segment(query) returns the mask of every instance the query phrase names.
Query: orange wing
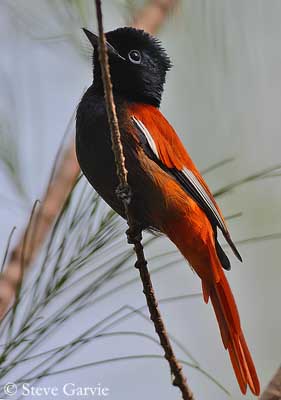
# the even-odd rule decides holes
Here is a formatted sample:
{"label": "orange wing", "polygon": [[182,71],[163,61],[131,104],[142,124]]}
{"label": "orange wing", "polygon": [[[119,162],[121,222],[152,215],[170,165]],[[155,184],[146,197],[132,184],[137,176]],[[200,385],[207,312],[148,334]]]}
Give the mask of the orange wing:
{"label": "orange wing", "polygon": [[[174,130],[162,115],[159,110],[151,106],[143,105],[131,105],[130,110],[132,121],[135,126],[142,147],[148,156],[173,177],[189,196],[193,198],[202,210],[198,217],[204,220],[204,212],[211,223],[207,228],[209,234],[208,241],[201,241],[201,231],[196,233],[196,228],[187,235],[186,231],[190,228],[188,217],[175,220],[165,226],[164,232],[175,244],[192,266],[201,279],[204,299],[207,304],[209,297],[214,308],[224,346],[228,350],[235,374],[243,394],[246,394],[247,384],[255,395],[259,395],[260,387],[258,378],[253,361],[244,337],[236,304],[232,293],[222,268],[229,269],[230,263],[217,241],[216,234],[216,226],[221,229],[226,239],[239,259],[241,258],[230,237],[222,214],[209,189],[192,161]],[[199,242],[193,239],[199,234]]]}
{"label": "orange wing", "polygon": [[[193,198],[206,214],[214,228],[216,234],[215,228],[218,226],[238,259],[242,261],[241,257],[231,238],[221,211],[218,206],[210,190],[188,154],[179,138],[173,128],[158,109],[152,106],[136,104],[129,106],[133,121],[140,135],[146,143],[146,147],[148,155],[170,172],[185,191]],[[229,260],[216,240],[216,249],[223,265],[226,269],[230,268]]]}

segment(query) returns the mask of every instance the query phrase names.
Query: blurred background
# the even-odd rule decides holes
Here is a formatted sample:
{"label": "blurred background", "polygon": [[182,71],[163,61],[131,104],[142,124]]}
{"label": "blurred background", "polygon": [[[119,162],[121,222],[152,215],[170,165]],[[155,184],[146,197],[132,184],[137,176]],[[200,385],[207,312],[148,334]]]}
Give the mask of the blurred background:
{"label": "blurred background", "polygon": [[[280,266],[281,196],[280,173],[281,123],[281,55],[280,38],[281,1],[235,0],[183,0],[176,3],[162,23],[157,33],[172,60],[174,66],[168,74],[161,110],[175,128],[198,167],[215,193],[223,189],[218,201],[225,215],[242,214],[228,221],[232,237],[238,242],[244,262],[240,263],[230,254],[232,269],[227,275],[237,301],[245,334],[264,388],[281,362],[280,333],[281,329],[280,298],[281,271]],[[57,153],[64,136],[66,148],[73,134],[73,114],[84,91],[92,82],[91,49],[81,30],[83,26],[97,32],[93,0],[2,0],[0,4],[0,211],[0,255],[4,257],[8,238],[13,226],[17,227],[10,247],[16,244],[28,221],[34,202],[43,198]],[[224,350],[211,306],[206,306],[200,297],[187,297],[201,292],[200,281],[165,238],[158,238],[148,245],[146,251],[151,260],[149,265],[158,298],[165,300],[160,305],[169,332],[181,344],[175,347],[178,358],[194,364],[183,368],[196,399],[226,400],[230,396],[201,371],[198,366],[222,384],[234,399],[242,399],[227,354]],[[171,384],[168,367],[161,357],[163,350],[151,339],[155,338],[153,326],[137,312],[132,314],[98,340],[90,341],[52,367],[49,372],[41,375],[38,366],[29,376],[36,386],[63,386],[67,381],[81,387],[101,385],[110,389],[110,398],[119,400],[151,398],[178,399],[180,394]],[[70,309],[71,317],[46,336],[28,356],[64,345],[96,323],[124,306],[140,309],[145,302],[138,276],[131,259],[122,265],[124,273],[98,288],[111,293],[97,304],[75,312]],[[102,2],[105,28],[109,30],[129,24],[136,19],[148,2],[144,1],[107,0]],[[44,248],[25,279],[26,303],[15,312],[17,320],[7,336],[2,336],[1,343],[17,338],[23,316],[32,308],[32,301],[28,300],[30,283],[36,281],[36,267],[44,258]],[[63,288],[58,299],[51,304],[44,303],[26,332],[35,328],[38,321],[50,316],[60,307],[67,311],[71,289]],[[34,359],[21,363],[2,375],[1,384],[16,381],[33,367]],[[94,216],[80,221],[79,232],[93,234],[93,225],[109,212],[100,202]],[[94,196],[82,177],[65,219],[72,218],[74,207],[90,204],[78,197],[86,190],[89,199]],[[123,234],[124,224],[113,216],[116,237],[120,242],[114,251],[128,252]],[[65,259],[80,248],[70,242],[65,252]],[[97,264],[94,253],[85,264],[88,272]],[[18,345],[23,346],[39,332],[34,330]],[[19,354],[15,349],[6,359],[6,366],[12,365],[11,360]],[[82,292],[90,280],[81,279],[78,292]],[[132,282],[115,293],[116,284],[120,285],[124,280]],[[73,367],[103,360],[108,361],[78,369]],[[107,263],[105,253],[97,255],[101,266]],[[224,160],[229,160],[219,167],[205,170]],[[46,285],[53,275],[45,273]],[[65,235],[62,228],[56,245]],[[235,185],[248,176],[247,182]],[[52,375],[50,371],[60,370],[59,374]],[[158,256],[169,251],[169,256]],[[142,313],[148,316],[144,307]]]}

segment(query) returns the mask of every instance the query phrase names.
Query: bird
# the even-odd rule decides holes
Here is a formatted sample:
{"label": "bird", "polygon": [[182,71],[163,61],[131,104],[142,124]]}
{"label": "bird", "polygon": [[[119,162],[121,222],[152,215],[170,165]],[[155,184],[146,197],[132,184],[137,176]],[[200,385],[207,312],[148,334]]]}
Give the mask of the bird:
{"label": "bird", "polygon": [[[159,110],[167,73],[172,67],[171,61],[160,40],[145,31],[129,27],[122,27],[105,33],[114,98],[124,152],[126,168],[128,172],[128,180],[132,193],[130,209],[134,219],[140,228],[160,232],[168,237],[175,245],[201,280],[204,303],[210,300],[214,309],[224,347],[228,352],[241,391],[244,395],[249,387],[253,394],[258,396],[260,392],[260,384],[254,364],[243,333],[236,303],[224,271],[230,269],[230,261],[218,240],[218,230],[222,233],[236,257],[243,261],[231,237],[223,215],[210,190],[185,148],[173,127]],[[93,187],[111,208],[126,219],[124,205],[115,192],[119,183],[112,149],[110,129],[107,116],[102,76],[98,52],[98,36],[83,27],[85,33],[93,48],[93,83],[84,94],[77,108],[76,123],[76,150],[77,158],[83,173]]]}

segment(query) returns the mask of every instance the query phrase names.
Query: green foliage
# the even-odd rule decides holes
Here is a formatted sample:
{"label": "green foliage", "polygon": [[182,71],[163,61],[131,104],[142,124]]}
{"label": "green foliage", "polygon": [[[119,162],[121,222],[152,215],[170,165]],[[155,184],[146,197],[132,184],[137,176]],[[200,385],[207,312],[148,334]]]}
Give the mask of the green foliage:
{"label": "green foliage", "polygon": [[[144,313],[127,305],[118,308],[110,313],[94,318],[95,322],[72,339],[68,338],[64,344],[54,347],[54,341],[50,340],[57,331],[74,319],[77,323],[82,312],[93,307],[138,281],[138,276],[130,279],[127,276],[134,262],[133,249],[125,243],[125,222],[106,206],[84,180],[80,178],[76,186],[70,195],[51,232],[41,255],[19,289],[16,302],[1,324],[1,338],[2,348],[0,377],[3,382],[10,372],[17,376],[16,383],[35,381],[54,374],[65,373],[72,370],[125,359],[153,357],[162,358],[158,355],[127,355],[113,359],[107,359],[88,364],[74,365],[66,369],[57,369],[58,365],[89,342],[93,342],[93,350],[96,340],[120,335],[125,336],[140,336],[153,342],[157,348],[159,343],[154,337],[143,332],[128,331],[110,332],[111,329],[126,319],[136,315],[150,322]],[[185,363],[208,376],[195,359],[172,335],[172,340],[188,359]],[[153,258],[158,258],[161,264],[159,268],[152,268],[150,272],[155,273],[173,264],[167,258],[167,254],[153,255],[148,261],[153,263]],[[181,301],[197,295],[187,295],[160,300],[160,302]],[[146,235],[145,240],[146,249],[158,238],[154,236]],[[41,348],[43,342],[48,349],[42,352]],[[222,387],[213,377],[215,383]]]}

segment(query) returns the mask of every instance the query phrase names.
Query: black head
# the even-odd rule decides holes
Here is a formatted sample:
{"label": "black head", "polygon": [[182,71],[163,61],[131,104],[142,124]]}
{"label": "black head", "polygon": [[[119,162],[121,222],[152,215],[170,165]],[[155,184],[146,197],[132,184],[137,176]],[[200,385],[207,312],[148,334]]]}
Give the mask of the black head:
{"label": "black head", "polygon": [[[160,104],[167,71],[171,68],[171,62],[165,50],[163,49],[159,40],[142,30],[138,30],[130,27],[123,27],[106,33],[108,51],[112,82],[114,92],[119,94],[131,101],[142,102],[153,105],[158,107]],[[94,87],[98,88],[102,88],[102,82],[101,73],[98,56],[97,36],[86,30],[84,31],[94,47]]]}

